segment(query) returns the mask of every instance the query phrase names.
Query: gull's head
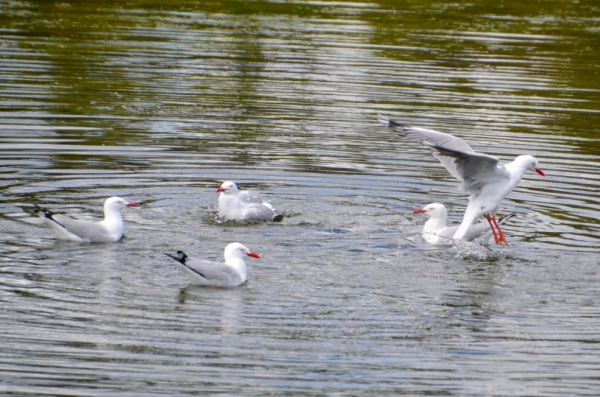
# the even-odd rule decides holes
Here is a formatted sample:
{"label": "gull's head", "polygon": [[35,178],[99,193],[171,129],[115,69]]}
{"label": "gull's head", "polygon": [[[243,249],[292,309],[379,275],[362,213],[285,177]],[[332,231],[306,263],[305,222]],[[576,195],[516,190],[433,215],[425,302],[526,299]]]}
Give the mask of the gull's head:
{"label": "gull's head", "polygon": [[131,202],[129,202],[119,197],[110,197],[105,201],[104,205],[104,209],[107,210],[119,210],[125,207],[138,207],[139,205],[135,203]]}
{"label": "gull's head", "polygon": [[545,173],[539,168],[539,166],[538,162],[536,158],[530,155],[523,155],[518,157],[523,163],[524,164],[526,169],[528,170],[537,172],[540,175],[545,177]]}
{"label": "gull's head", "polygon": [[427,205],[421,209],[417,209],[413,211],[413,214],[427,214],[431,218],[439,218],[447,216],[447,211],[444,205],[439,203],[432,203]]}
{"label": "gull's head", "polygon": [[235,193],[239,190],[238,189],[235,183],[231,181],[226,181],[221,184],[221,186],[215,191],[218,193],[227,193],[231,194]]}
{"label": "gull's head", "polygon": [[247,256],[259,259],[260,257],[259,255],[251,251],[245,246],[240,243],[235,242],[227,245],[224,254],[226,263],[228,259],[234,259],[243,258]]}

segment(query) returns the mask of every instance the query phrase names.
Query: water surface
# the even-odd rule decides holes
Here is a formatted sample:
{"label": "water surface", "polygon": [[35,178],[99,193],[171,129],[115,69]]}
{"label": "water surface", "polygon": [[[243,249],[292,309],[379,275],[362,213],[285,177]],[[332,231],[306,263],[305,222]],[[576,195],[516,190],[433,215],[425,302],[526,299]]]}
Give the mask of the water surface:
{"label": "water surface", "polygon": [[[266,395],[598,395],[598,356],[600,205],[600,149],[597,132],[600,119],[599,8],[592,2],[557,1],[552,4],[405,2],[305,2],[301,1],[141,2],[133,1],[92,3],[28,1],[0,4],[0,323],[0,392],[19,395],[182,394]],[[411,124],[457,134],[478,150],[507,162],[523,152],[535,155],[547,177],[529,174],[503,203],[502,213],[518,213],[504,228],[511,245],[430,247],[419,236],[424,220],[411,211],[435,200],[447,205],[452,223],[459,223],[467,201],[445,169],[418,143],[404,141],[375,121],[377,113]],[[84,219],[100,218],[103,200],[114,194],[142,204],[139,209],[125,209],[126,236],[117,244],[79,244],[61,241],[32,213],[31,202]],[[261,255],[261,260],[249,260],[249,281],[237,289],[194,288],[163,253],[183,249],[190,255],[219,260],[226,243],[240,241]],[[270,224],[224,223],[216,219],[217,188],[224,179],[259,190],[286,216],[283,222]]]}

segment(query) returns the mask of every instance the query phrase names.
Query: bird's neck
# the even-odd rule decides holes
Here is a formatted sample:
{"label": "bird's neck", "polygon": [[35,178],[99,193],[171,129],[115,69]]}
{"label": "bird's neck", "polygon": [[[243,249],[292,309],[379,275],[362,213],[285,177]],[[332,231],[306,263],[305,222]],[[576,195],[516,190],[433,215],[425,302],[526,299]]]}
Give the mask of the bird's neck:
{"label": "bird's neck", "polygon": [[446,226],[446,217],[439,217],[435,218],[430,218],[425,224],[423,230],[424,233],[431,233],[436,232],[442,229]]}
{"label": "bird's neck", "polygon": [[218,200],[220,206],[230,206],[234,204],[237,200],[237,195],[236,195],[229,193],[221,193]]}
{"label": "bird's neck", "polygon": [[222,193],[219,198],[218,205],[220,216],[233,219],[241,217],[243,213],[243,203],[238,200],[238,196],[233,194],[224,194]]}
{"label": "bird's neck", "polygon": [[506,170],[510,173],[510,183],[513,188],[520,182],[524,174],[527,170],[527,165],[518,158],[513,161],[509,163],[504,166]]}
{"label": "bird's neck", "polygon": [[246,280],[247,276],[247,267],[245,262],[243,258],[232,258],[234,259],[228,258],[225,263],[235,269],[241,276],[243,280]]}
{"label": "bird's neck", "polygon": [[105,217],[101,223],[105,229],[112,233],[113,232],[117,232],[122,231],[123,227],[123,220],[121,212],[119,210],[105,209],[104,213]]}

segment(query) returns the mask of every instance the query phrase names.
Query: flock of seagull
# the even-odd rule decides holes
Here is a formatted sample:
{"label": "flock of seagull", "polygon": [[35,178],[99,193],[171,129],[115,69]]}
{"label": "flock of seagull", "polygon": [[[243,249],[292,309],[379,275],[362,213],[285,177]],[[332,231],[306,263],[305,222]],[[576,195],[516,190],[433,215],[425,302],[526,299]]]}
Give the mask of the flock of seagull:
{"label": "flock of seagull", "polygon": [[[496,243],[509,244],[499,225],[516,214],[496,219],[496,214],[503,199],[518,185],[527,170],[546,176],[532,155],[523,155],[500,167],[498,158],[475,152],[466,141],[446,133],[405,125],[379,115],[378,120],[386,126],[392,128],[402,137],[419,142],[430,149],[432,153],[452,175],[460,181],[459,190],[469,195],[469,203],[459,226],[446,226],[447,212],[444,204],[432,203],[421,209],[414,210],[414,214],[426,214],[430,219],[425,223],[422,234],[426,242],[433,244],[448,244],[455,240],[471,241],[481,238],[486,242],[492,234]],[[82,242],[93,242],[110,243],[119,241],[123,234],[123,220],[120,210],[126,207],[138,207],[138,205],[118,197],[109,197],[104,204],[104,220],[99,222],[79,220],[51,212],[47,209],[34,204],[35,208],[60,239]],[[227,245],[224,251],[224,262],[215,262],[190,257],[182,251],[177,251],[175,255],[164,253],[175,261],[178,267],[189,279],[192,284],[208,286],[228,287],[242,285],[247,279],[246,257],[261,258],[258,254],[251,251],[242,244],[236,242]],[[234,182],[225,180],[217,190],[219,194],[218,205],[219,217],[225,220],[278,221],[284,218],[255,191],[239,190]],[[485,220],[473,223],[483,216]]]}

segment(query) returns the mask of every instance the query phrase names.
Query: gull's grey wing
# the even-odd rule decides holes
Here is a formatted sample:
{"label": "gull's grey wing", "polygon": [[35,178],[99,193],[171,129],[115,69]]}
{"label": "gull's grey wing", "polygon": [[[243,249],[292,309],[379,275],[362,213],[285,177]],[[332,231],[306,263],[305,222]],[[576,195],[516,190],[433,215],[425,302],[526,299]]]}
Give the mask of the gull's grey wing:
{"label": "gull's grey wing", "polygon": [[206,280],[208,285],[209,284],[228,286],[232,286],[240,284],[243,280],[237,271],[231,267],[222,263],[196,259],[188,256],[181,251],[177,251],[178,257],[167,254],[166,255],[177,261],[182,266]]}
{"label": "gull's grey wing", "polygon": [[[483,235],[486,231],[491,230],[487,222],[484,221],[473,225],[469,228],[463,239],[463,240],[468,241],[472,241]],[[452,243],[454,235],[460,226],[458,225],[446,227],[434,234],[440,237],[447,239],[448,243]]]}
{"label": "gull's grey wing", "polygon": [[262,203],[264,200],[261,195],[257,192],[252,190],[241,190],[243,191],[239,191],[238,196],[239,200],[245,203]]}
{"label": "gull's grey wing", "polygon": [[497,167],[499,159],[493,156],[476,153],[466,141],[446,133],[405,125],[386,118],[380,115],[378,119],[380,122],[396,130],[399,135],[411,140],[418,141],[432,149],[433,154],[445,167],[450,173],[464,183],[460,188],[465,191],[470,191],[477,188],[475,186],[480,182],[493,180],[500,177],[497,173]]}
{"label": "gull's grey wing", "polygon": [[88,240],[92,242],[114,242],[114,237],[110,235],[106,229],[98,222],[94,222],[83,220],[78,220],[62,215],[54,213],[44,208],[34,204],[36,208],[51,225],[59,234],[66,234],[59,231],[62,227],[66,232],[74,235],[84,240]]}
{"label": "gull's grey wing", "polygon": [[446,238],[451,242],[454,234],[458,228],[458,224],[457,226],[452,226],[446,227],[440,231],[436,233],[435,234],[441,237]]}
{"label": "gull's grey wing", "polygon": [[178,256],[174,256],[167,253],[165,254],[175,260],[184,272],[184,273],[188,272],[200,277],[206,281],[206,284],[219,285],[234,285],[242,282],[241,278],[237,272],[232,268],[222,263],[196,259],[188,256],[183,251],[177,251]]}
{"label": "gull's grey wing", "polygon": [[243,219],[259,221],[271,221],[277,215],[270,205],[265,205],[268,203],[252,203],[247,206],[244,211],[243,215]]}
{"label": "gull's grey wing", "polygon": [[92,242],[112,242],[115,240],[99,222],[95,222],[83,220],[78,220],[59,214],[54,214],[51,219],[59,224],[69,232],[83,239],[88,239]]}
{"label": "gull's grey wing", "polygon": [[[481,221],[481,222],[471,225],[467,232],[463,238],[463,240],[468,241],[472,241],[484,235],[488,231],[492,231],[487,221]],[[458,228],[458,226],[454,228],[453,232],[451,239]]]}
{"label": "gull's grey wing", "polygon": [[389,127],[394,128],[399,135],[411,140],[419,141],[428,146],[438,146],[465,153],[475,153],[468,143],[462,139],[449,134],[417,127],[409,126],[386,118],[380,115],[378,120]]}
{"label": "gull's grey wing", "polygon": [[493,156],[489,156],[484,154],[470,153],[466,153],[435,146],[431,148],[437,151],[433,155],[440,160],[453,175],[463,182],[459,185],[460,190],[471,193],[477,192],[485,184],[498,182],[504,179],[509,179],[510,175],[508,171],[502,167],[498,167],[499,159]]}

